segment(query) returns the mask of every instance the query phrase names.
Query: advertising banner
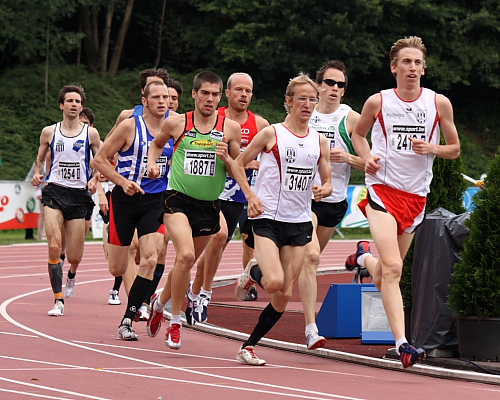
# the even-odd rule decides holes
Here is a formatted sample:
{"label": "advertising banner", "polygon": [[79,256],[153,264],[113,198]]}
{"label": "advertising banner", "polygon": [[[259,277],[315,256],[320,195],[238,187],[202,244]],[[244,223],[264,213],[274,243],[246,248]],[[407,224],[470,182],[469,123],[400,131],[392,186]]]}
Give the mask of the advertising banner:
{"label": "advertising banner", "polygon": [[0,230],[15,229],[37,228],[40,210],[39,206],[39,202],[36,198],[36,192],[37,188],[32,186],[29,182],[19,181],[0,181]]}

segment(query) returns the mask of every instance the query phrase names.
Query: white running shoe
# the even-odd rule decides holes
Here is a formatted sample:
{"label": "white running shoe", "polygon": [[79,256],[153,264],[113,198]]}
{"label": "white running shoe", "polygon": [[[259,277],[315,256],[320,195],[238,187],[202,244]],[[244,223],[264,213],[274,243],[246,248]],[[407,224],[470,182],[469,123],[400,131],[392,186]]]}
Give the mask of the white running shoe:
{"label": "white running shoe", "polygon": [[149,319],[150,313],[150,306],[145,304],[142,304],[139,309],[138,314],[139,312],[139,321],[146,321]]}
{"label": "white running shoe", "polygon": [[121,302],[119,298],[119,294],[117,290],[110,290],[109,293],[108,305],[121,305]]}
{"label": "white running shoe", "polygon": [[259,366],[267,364],[266,363],[266,361],[258,358],[254,351],[254,346],[246,346],[245,348],[241,347],[238,352],[236,358],[236,360],[249,365]]}
{"label": "white running shoe", "polygon": [[316,349],[324,347],[326,343],[326,339],[322,336],[321,336],[316,332],[309,332],[306,337],[306,342],[308,350],[309,349]]}
{"label": "white running shoe", "polygon": [[242,274],[238,278],[235,289],[235,295],[236,299],[240,301],[244,301],[253,285],[257,283],[251,276],[250,273],[251,268],[255,265],[257,265],[257,259],[252,259],[247,265]]}
{"label": "white running shoe", "polygon": [[71,280],[68,276],[65,288],[65,296],[66,298],[70,298],[74,293],[76,284],[76,277],[72,279]]}
{"label": "white running shoe", "polygon": [[123,322],[118,329],[117,336],[118,339],[120,339],[128,341],[137,341],[139,337],[138,336],[134,331],[132,328],[131,324],[131,320],[127,317]]}
{"label": "white running shoe", "polygon": [[48,311],[48,315],[51,316],[63,316],[64,314],[64,304],[62,301],[58,300],[56,300],[52,309]]}

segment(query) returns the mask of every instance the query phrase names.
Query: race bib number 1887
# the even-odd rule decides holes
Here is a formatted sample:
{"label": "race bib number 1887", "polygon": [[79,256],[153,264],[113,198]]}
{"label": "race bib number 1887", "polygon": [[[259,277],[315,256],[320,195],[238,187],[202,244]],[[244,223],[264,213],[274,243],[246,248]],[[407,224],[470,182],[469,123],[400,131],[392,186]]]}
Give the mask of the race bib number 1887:
{"label": "race bib number 1887", "polygon": [[211,151],[193,150],[186,150],[185,154],[184,165],[184,173],[190,175],[204,176],[208,176],[212,177],[215,176],[216,164],[216,156],[215,152]]}

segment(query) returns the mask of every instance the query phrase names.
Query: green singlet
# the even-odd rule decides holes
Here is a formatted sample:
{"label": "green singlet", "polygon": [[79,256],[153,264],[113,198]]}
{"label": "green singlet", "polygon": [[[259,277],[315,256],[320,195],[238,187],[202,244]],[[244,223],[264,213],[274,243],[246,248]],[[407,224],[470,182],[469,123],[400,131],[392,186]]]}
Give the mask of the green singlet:
{"label": "green singlet", "polygon": [[194,127],[194,113],[189,111],[186,115],[186,127],[184,132],[175,145],[171,168],[171,175],[169,181],[170,188],[198,200],[211,201],[217,200],[219,196],[224,188],[226,179],[226,168],[224,162],[217,157],[215,152],[217,143],[222,141],[224,135],[223,130],[225,117],[217,116],[216,126],[208,133],[202,134]]}

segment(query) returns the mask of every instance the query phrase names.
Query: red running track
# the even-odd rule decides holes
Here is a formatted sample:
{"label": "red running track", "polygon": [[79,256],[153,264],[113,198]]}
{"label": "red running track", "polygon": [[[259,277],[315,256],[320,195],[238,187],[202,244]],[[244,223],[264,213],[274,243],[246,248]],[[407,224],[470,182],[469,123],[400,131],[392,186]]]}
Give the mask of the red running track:
{"label": "red running track", "polygon": [[[168,349],[163,342],[163,332],[155,339],[147,337],[145,323],[135,323],[135,330],[140,336],[139,342],[125,342],[116,339],[116,331],[125,307],[107,305],[108,292],[113,281],[109,274],[100,243],[88,243],[78,274],[75,295],[67,300],[64,317],[49,317],[47,313],[53,302],[47,274],[47,244],[20,245],[0,247],[0,399],[192,399],[304,399],[371,399],[375,400],[436,398],[445,399],[500,399],[500,387],[482,384],[453,381],[373,368],[262,347],[257,347],[257,354],[270,363],[263,367],[246,366],[234,360],[239,342],[186,329],[182,330],[183,347],[178,351]],[[235,242],[228,246],[218,276],[236,275],[241,270],[241,243]],[[323,256],[323,266],[342,265],[342,259],[353,250],[354,242],[332,241]],[[167,268],[172,265],[174,251],[170,246],[167,258]]]}

